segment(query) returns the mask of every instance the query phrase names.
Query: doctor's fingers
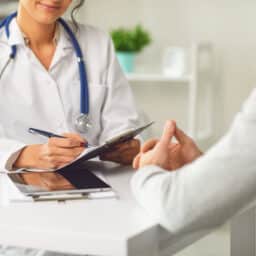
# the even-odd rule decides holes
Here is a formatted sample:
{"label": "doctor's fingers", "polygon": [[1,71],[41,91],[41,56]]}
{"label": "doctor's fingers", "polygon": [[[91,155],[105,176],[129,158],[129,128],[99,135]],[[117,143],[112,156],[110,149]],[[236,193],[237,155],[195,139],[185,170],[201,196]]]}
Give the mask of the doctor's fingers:
{"label": "doctor's fingers", "polygon": [[107,154],[112,155],[124,155],[124,156],[128,155],[132,155],[132,157],[135,157],[140,151],[140,141],[138,140],[132,140],[128,142],[130,143],[125,143],[123,146],[111,151],[107,152]]}
{"label": "doctor's fingers", "polygon": [[61,135],[65,136],[64,137],[72,139],[77,140],[82,143],[87,143],[87,140],[80,135],[81,134],[75,133],[65,133]]}
{"label": "doctor's fingers", "polygon": [[54,169],[62,167],[67,164],[73,161],[74,159],[74,157],[66,156],[47,156],[45,160],[48,162],[44,164],[48,165],[47,166],[47,169]]}
{"label": "doctor's fingers", "polygon": [[80,140],[73,138],[59,138],[53,137],[49,139],[48,142],[49,147],[53,146],[58,147],[67,148],[71,148],[83,146],[84,142],[81,142]]}
{"label": "doctor's fingers", "polygon": [[136,149],[132,148],[127,148],[129,149],[121,150],[120,150],[108,152],[100,156],[100,159],[104,161],[104,160],[116,162],[127,165],[128,164],[132,164],[134,157],[140,152]]}
{"label": "doctor's fingers", "polygon": [[120,151],[118,152],[126,151],[128,149],[132,149],[130,148],[137,149],[138,149],[139,152],[140,146],[140,141],[137,139],[132,139],[128,141],[120,144],[115,145],[115,148],[114,146],[113,151]]}
{"label": "doctor's fingers", "polygon": [[43,154],[47,156],[55,157],[56,156],[64,156],[71,157],[75,158],[83,152],[84,148],[84,147],[66,148],[58,147],[54,146],[50,146],[47,144],[45,144],[45,147],[43,149]]}

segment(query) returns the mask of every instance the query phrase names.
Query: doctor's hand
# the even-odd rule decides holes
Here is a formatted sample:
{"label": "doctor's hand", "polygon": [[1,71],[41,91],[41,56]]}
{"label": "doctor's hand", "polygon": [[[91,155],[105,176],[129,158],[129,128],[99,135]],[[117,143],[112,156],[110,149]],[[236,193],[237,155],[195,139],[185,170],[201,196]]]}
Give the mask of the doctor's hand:
{"label": "doctor's hand", "polygon": [[109,151],[106,153],[101,155],[100,158],[101,160],[106,161],[110,161],[125,165],[129,165],[132,164],[134,157],[139,153],[140,149],[140,141],[137,139],[133,139],[131,140],[130,140],[121,144],[116,145],[113,149],[114,150]]}
{"label": "doctor's hand", "polygon": [[80,155],[85,148],[84,147],[86,141],[78,134],[67,133],[62,135],[67,138],[58,138],[54,137],[50,138],[46,144],[39,144],[26,146],[21,152],[19,156],[14,164],[13,168],[33,168],[46,169],[46,170],[59,168],[73,161],[76,157]]}
{"label": "doctor's hand", "polygon": [[[134,160],[133,165],[134,168],[137,169],[147,165],[157,165],[167,170],[175,170],[193,161],[202,155],[202,153],[191,138],[187,136],[184,132],[177,127],[174,121],[167,121],[162,135],[160,140],[150,140],[145,143],[141,149],[140,155],[139,153]],[[179,143],[172,143],[171,141],[175,137]]]}

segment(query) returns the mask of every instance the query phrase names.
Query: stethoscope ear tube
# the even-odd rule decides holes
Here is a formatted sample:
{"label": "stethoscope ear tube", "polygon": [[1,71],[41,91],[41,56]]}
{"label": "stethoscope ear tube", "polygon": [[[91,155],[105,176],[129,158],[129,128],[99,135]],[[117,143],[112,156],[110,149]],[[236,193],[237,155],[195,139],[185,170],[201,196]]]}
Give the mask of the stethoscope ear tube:
{"label": "stethoscope ear tube", "polygon": [[0,81],[6,69],[10,63],[13,59],[14,58],[9,57],[7,61],[2,69],[0,73]]}
{"label": "stethoscope ear tube", "polygon": [[[0,73],[0,81],[5,71],[10,63],[15,57],[17,52],[17,48],[16,45],[12,45],[11,48],[11,52],[9,56],[9,58],[2,69]],[[9,27],[9,25],[11,21],[17,14],[18,13],[13,13],[2,21],[0,25],[0,30],[3,27],[5,27],[6,36],[9,38],[10,34]]]}
{"label": "stethoscope ear tube", "polygon": [[4,25],[5,27],[5,31],[8,38],[10,37],[10,32],[9,27],[11,21],[13,21],[11,20],[17,16],[17,12],[16,12],[12,14],[6,18],[6,21]]}

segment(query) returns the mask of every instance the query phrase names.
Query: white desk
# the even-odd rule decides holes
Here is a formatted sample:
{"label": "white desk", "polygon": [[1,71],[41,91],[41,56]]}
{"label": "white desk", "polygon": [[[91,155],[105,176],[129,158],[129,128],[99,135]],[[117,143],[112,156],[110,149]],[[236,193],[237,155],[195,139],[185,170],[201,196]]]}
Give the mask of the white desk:
{"label": "white desk", "polygon": [[56,251],[83,254],[100,255],[123,256],[149,256],[158,255],[169,247],[168,253],[176,252],[200,238],[203,234],[196,234],[183,240],[175,239],[158,225],[154,220],[139,207],[133,199],[131,194],[129,181],[133,172],[127,167],[122,170],[118,167],[111,164],[111,168],[105,174],[108,183],[110,183],[119,194],[120,199],[109,199],[70,201],[66,203],[45,202],[43,203],[13,203],[0,208],[0,244],[34,248]]}

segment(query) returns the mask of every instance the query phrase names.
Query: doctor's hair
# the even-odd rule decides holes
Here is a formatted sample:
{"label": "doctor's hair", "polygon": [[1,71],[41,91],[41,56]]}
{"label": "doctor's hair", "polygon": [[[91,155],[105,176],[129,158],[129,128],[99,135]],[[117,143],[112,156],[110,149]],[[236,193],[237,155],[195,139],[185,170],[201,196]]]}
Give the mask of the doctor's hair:
{"label": "doctor's hair", "polygon": [[71,11],[71,18],[72,22],[74,25],[76,32],[78,29],[78,23],[75,17],[76,14],[83,5],[84,5],[85,1],[86,0],[78,0],[76,5],[75,5]]}

